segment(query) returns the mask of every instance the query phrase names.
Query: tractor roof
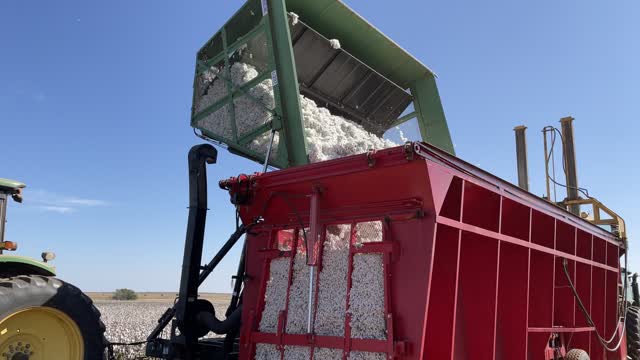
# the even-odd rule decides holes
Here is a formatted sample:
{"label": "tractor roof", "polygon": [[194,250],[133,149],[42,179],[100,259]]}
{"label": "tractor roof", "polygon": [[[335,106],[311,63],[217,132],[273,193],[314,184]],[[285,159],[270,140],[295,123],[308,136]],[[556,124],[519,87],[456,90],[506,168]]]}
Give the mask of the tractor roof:
{"label": "tractor roof", "polygon": [[23,188],[27,186],[23,183],[13,180],[8,179],[0,178],[0,190],[6,190],[15,191]]}

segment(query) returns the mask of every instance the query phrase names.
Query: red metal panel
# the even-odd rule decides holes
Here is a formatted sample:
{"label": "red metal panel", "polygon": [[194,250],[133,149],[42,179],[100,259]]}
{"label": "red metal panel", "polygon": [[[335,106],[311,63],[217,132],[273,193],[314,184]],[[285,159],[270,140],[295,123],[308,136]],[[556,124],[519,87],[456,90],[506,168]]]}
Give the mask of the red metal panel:
{"label": "red metal panel", "polygon": [[500,233],[526,241],[529,241],[530,233],[530,215],[531,209],[528,207],[522,204],[507,198],[502,198],[502,208],[501,229]]}
{"label": "red metal panel", "polygon": [[[599,268],[592,268],[592,297],[591,316],[599,333],[604,335],[605,331],[605,309],[606,293],[605,289],[606,279],[606,271]],[[600,360],[604,359],[604,350],[597,338],[593,335],[590,356],[592,360]]]}
{"label": "red metal panel", "polygon": [[467,359],[480,360],[492,358],[494,341],[496,279],[498,259],[498,241],[494,239],[463,231],[461,240],[460,263],[457,304],[454,359]]}
{"label": "red metal panel", "polygon": [[[551,333],[561,334],[566,348],[581,348],[589,351],[593,360],[604,360],[605,353],[575,302],[563,269],[564,258],[568,261],[570,275],[584,304],[589,310],[600,333],[609,337],[616,329],[620,242],[602,230],[462,161],[423,144],[416,144],[411,151],[402,147],[259,175],[251,176],[248,203],[238,206],[244,223],[262,215],[265,221],[248,236],[247,259],[248,278],[244,291],[243,325],[240,359],[253,359],[256,343],[341,349],[345,359],[352,350],[384,353],[392,359],[547,359],[545,352]],[[292,261],[295,250],[303,247],[291,243],[292,239],[277,230],[312,226],[319,242],[324,242],[323,232],[327,224],[352,224],[372,220],[383,220],[384,242],[351,247],[347,278],[350,289],[353,254],[382,254],[384,261],[384,297],[387,339],[356,339],[351,337],[351,316],[345,312],[345,336],[319,336],[315,334],[287,334],[285,328],[287,309],[281,314],[279,332],[272,334],[258,332],[271,258],[286,257]],[[314,188],[322,191],[317,208],[310,204]],[[318,243],[318,267],[322,268],[322,247]],[[621,359],[623,351],[607,354],[610,359]],[[317,301],[312,306],[315,314]]]}
{"label": "red metal panel", "polygon": [[[563,258],[556,256],[555,259],[555,277],[554,300],[554,326],[571,328],[575,327],[574,321],[575,309],[575,299],[563,268]],[[575,285],[575,262],[571,261],[568,261],[567,269],[571,280]]]}
{"label": "red metal panel", "polygon": [[530,295],[529,304],[529,327],[543,327],[550,328],[553,324],[553,269],[554,263],[553,256],[533,250],[531,253]]}
{"label": "red metal panel", "polygon": [[435,249],[433,267],[433,276],[431,282],[431,290],[429,296],[429,304],[426,329],[422,353],[424,358],[443,359],[452,359],[453,338],[455,318],[455,304],[458,276],[458,268],[460,231],[443,225],[439,225],[436,232]]}
{"label": "red metal panel", "polygon": [[500,276],[499,283],[498,310],[495,359],[499,360],[526,359],[527,323],[527,312],[521,310],[527,308],[529,254],[527,248],[503,242],[500,249],[500,264],[499,268]]}

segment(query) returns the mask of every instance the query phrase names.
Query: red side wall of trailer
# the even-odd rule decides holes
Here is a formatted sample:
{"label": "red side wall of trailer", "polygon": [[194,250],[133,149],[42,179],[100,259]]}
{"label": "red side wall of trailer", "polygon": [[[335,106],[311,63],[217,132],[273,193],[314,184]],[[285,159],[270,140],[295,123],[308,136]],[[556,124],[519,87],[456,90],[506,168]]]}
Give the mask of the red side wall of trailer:
{"label": "red side wall of trailer", "polygon": [[[283,355],[285,346],[340,349],[344,359],[352,351],[382,352],[387,359],[521,359],[542,360],[548,358],[547,346],[551,335],[558,335],[566,349],[579,348],[587,351],[593,360],[626,358],[624,341],[617,352],[606,352],[580,311],[564,273],[563,259],[567,260],[569,273],[585,306],[590,312],[599,333],[607,338],[622,330],[618,323],[619,259],[624,252],[623,244],[611,234],[452,156],[421,143],[254,176],[233,191],[247,192],[250,200],[238,208],[245,224],[261,215],[265,220],[248,235],[247,258],[247,276],[243,299],[243,324],[240,359],[254,359],[256,344],[274,344]],[[283,228],[297,230],[310,225],[310,197],[314,189],[320,189],[318,212],[319,234],[330,224],[352,225],[347,277],[351,276],[353,256],[362,253],[379,253],[383,256],[386,327],[387,339],[358,339],[350,337],[349,316],[346,312],[344,336],[321,336],[314,334],[287,334],[284,325],[289,308],[281,312],[277,332],[263,333],[257,330],[263,308],[270,261],[277,258],[292,258],[295,252],[277,249],[283,241],[300,242],[300,235],[287,240],[278,235]],[[354,246],[356,223],[379,220],[383,225],[382,242]]]}

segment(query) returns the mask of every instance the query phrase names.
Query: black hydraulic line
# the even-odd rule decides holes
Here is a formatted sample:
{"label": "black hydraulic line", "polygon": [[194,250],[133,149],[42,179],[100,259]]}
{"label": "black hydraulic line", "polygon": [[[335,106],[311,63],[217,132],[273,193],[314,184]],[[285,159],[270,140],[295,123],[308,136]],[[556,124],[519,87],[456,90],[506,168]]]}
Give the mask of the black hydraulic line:
{"label": "black hydraulic line", "polygon": [[[614,347],[610,348],[609,346],[616,337],[618,327],[617,325],[610,339],[603,338],[597,329],[597,328],[588,311],[581,300],[573,283],[567,267],[568,262],[566,258],[563,258],[563,267],[564,273],[579,307],[588,324],[593,327],[596,335],[603,348],[610,352],[617,351],[621,344],[625,334],[625,327],[623,326],[620,334],[620,338]],[[625,325],[626,318],[627,306],[626,302],[628,282],[625,275],[623,298],[623,316],[617,320]],[[627,255],[625,252],[625,268],[627,268]]]}
{"label": "black hydraulic line", "polygon": [[[551,132],[551,148],[549,154],[545,154],[547,163],[552,158],[554,150],[556,139],[556,133],[558,133],[564,148],[564,138],[559,129],[552,126],[548,126],[544,128],[543,127],[543,131],[547,130]],[[547,177],[556,185],[566,188],[574,189],[578,191],[588,198],[592,198],[590,197],[588,189],[580,187],[574,187],[561,183],[556,180],[554,176]],[[566,175],[566,166],[563,158],[563,171]],[[549,196],[551,195],[547,194]]]}

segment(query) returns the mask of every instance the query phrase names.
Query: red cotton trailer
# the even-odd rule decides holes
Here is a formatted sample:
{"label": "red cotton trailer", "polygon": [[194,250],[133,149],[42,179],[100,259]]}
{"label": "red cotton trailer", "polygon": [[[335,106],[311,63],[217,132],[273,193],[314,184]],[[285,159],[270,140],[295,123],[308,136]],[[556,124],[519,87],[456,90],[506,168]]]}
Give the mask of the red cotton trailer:
{"label": "red cotton trailer", "polygon": [[[625,243],[614,235],[535,196],[425,143],[408,143],[403,146],[282,170],[224,180],[219,184],[230,192],[245,225],[261,217],[261,221],[247,234],[245,286],[243,292],[239,359],[522,359],[541,360],[561,358],[583,359],[581,349],[592,359],[627,359],[622,320],[620,257],[625,253]],[[606,346],[616,351],[607,351],[597,336],[611,340]],[[594,321],[590,323],[580,308],[579,301]]]}

